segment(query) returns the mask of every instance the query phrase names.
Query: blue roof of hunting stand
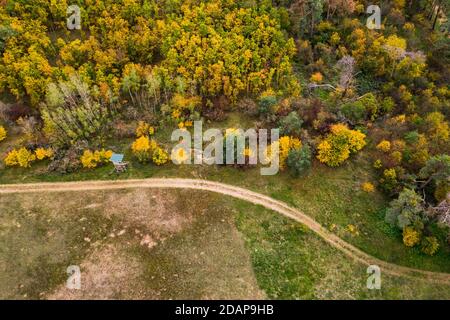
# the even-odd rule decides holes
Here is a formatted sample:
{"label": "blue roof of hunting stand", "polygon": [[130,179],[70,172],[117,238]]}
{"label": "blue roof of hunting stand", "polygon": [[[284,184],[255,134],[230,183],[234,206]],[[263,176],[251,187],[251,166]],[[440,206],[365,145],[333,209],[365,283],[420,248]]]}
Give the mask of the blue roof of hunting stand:
{"label": "blue roof of hunting stand", "polygon": [[122,154],[116,154],[114,152],[110,159],[111,162],[116,163],[121,163],[123,161],[124,155]]}

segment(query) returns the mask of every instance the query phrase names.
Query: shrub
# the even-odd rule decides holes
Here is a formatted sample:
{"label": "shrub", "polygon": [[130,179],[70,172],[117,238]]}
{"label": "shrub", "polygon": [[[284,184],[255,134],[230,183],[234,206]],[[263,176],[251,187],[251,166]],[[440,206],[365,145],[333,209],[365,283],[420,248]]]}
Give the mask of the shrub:
{"label": "shrub", "polygon": [[398,185],[397,174],[395,170],[396,169],[390,168],[392,169],[386,169],[384,170],[382,178],[380,180],[381,187],[386,191],[389,192],[393,191],[397,186]]}
{"label": "shrub", "polygon": [[404,24],[403,27],[404,30],[409,32],[413,32],[415,29],[415,25],[413,23],[409,22],[408,22]]}
{"label": "shrub", "polygon": [[445,116],[439,112],[432,112],[427,115],[426,119],[426,125],[429,138],[433,145],[436,149],[447,146],[450,138],[450,128],[449,124],[446,120]]}
{"label": "shrub", "polygon": [[7,155],[4,160],[5,165],[8,166],[14,166],[18,165],[17,156],[17,150],[13,149],[15,150],[11,150]]}
{"label": "shrub", "polygon": [[84,168],[95,168],[97,165],[93,152],[89,150],[85,150],[80,160]]}
{"label": "shrub", "polygon": [[387,97],[383,99],[382,103],[380,108],[383,113],[389,113],[394,109],[395,105],[395,102],[391,97]]}
{"label": "shrub", "polygon": [[405,124],[407,119],[406,120],[406,115],[402,114],[397,116],[396,116],[391,119],[391,121],[395,124],[400,125]]}
{"label": "shrub", "polygon": [[303,126],[303,121],[299,116],[297,112],[291,112],[291,113],[280,120],[280,133],[283,135],[292,135],[299,136],[301,132],[302,124]]}
{"label": "shrub", "polygon": [[169,156],[167,152],[163,149],[160,147],[156,147],[154,151],[153,150],[152,159],[153,163],[159,166],[164,164],[168,162],[169,158]]}
{"label": "shrub", "polygon": [[0,126],[0,142],[6,139],[7,135],[7,133],[6,129],[2,126]]}
{"label": "shrub", "polygon": [[254,116],[258,114],[258,106],[255,101],[249,98],[242,98],[237,104],[237,108],[244,113]]}
{"label": "shrub", "polygon": [[266,155],[269,160],[272,156],[271,152],[273,147],[276,151],[278,148],[279,156],[279,163],[280,169],[284,169],[286,166],[286,161],[288,157],[290,151],[296,149],[300,149],[302,145],[301,141],[299,139],[287,136],[282,136],[284,137],[280,137],[278,141],[273,142],[270,146],[268,146],[266,151]]}
{"label": "shrub", "polygon": [[353,225],[354,224],[349,224],[348,226],[347,224],[346,230],[353,236],[359,236],[360,233],[359,232],[357,226]]}
{"label": "shrub", "polygon": [[330,39],[330,43],[333,45],[338,45],[340,43],[341,39],[338,33],[336,32],[334,32],[331,37]]}
{"label": "shrub", "polygon": [[361,150],[366,144],[365,139],[366,135],[357,130],[350,130],[345,124],[336,124],[331,127],[331,133],[319,144],[317,157],[319,161],[333,167],[339,166],[349,158],[351,154]]}
{"label": "shrub", "polygon": [[140,138],[136,139],[132,146],[132,152],[138,159],[141,163],[145,163],[151,161],[158,166],[167,163],[169,159],[169,154],[165,150],[158,146],[157,142],[155,140],[151,139],[147,136],[141,136]]}
{"label": "shrub", "polygon": [[19,150],[15,149],[9,152],[4,160],[6,166],[17,166],[25,168],[31,167],[31,163],[36,160],[36,157],[34,153],[22,147],[23,148],[17,149]]}
{"label": "shrub", "polygon": [[450,177],[450,156],[445,154],[441,154],[443,155],[438,155],[431,158],[427,161],[425,166],[421,169],[419,173],[419,178],[427,180],[422,184],[425,186],[433,180],[436,184],[444,181],[448,181],[448,177]]}
{"label": "shrub", "polygon": [[396,165],[397,165],[401,164],[403,157],[402,153],[399,151],[395,151],[391,153],[390,156]]}
{"label": "shrub", "polygon": [[98,165],[108,163],[113,153],[112,151],[103,149],[100,151],[95,151],[93,152],[89,150],[85,150],[80,160],[81,160],[82,166],[85,168],[96,168]]}
{"label": "shrub", "polygon": [[378,150],[386,153],[390,151],[391,147],[391,143],[389,141],[385,140],[384,140],[380,142],[376,147]]}
{"label": "shrub", "polygon": [[344,105],[341,110],[345,117],[351,121],[358,123],[368,118],[373,121],[378,115],[378,104],[376,96],[372,93],[367,93],[359,99],[353,102]]}
{"label": "shrub", "polygon": [[30,116],[29,117],[17,119],[16,123],[20,129],[20,130],[22,134],[22,141],[33,142],[37,142],[38,138],[41,134],[39,129],[40,127],[38,120],[34,117]]}
{"label": "shrub", "polygon": [[341,111],[345,118],[346,118],[354,123],[360,123],[365,120],[366,116],[366,110],[364,105],[359,103],[360,104],[354,103],[347,103],[342,106]]}
{"label": "shrub", "polygon": [[49,163],[48,170],[51,172],[57,172],[61,174],[65,174],[75,172],[79,170],[82,166],[79,155],[84,151],[87,147],[86,143],[78,143],[66,150],[58,150],[53,157],[54,158],[50,164]]}
{"label": "shrub", "polygon": [[368,193],[371,193],[375,191],[375,188],[373,184],[369,182],[364,182],[362,186],[362,190]]}
{"label": "shrub", "polygon": [[139,121],[138,125],[136,129],[136,137],[141,138],[139,137],[146,136],[150,136],[154,135],[155,129],[149,124],[143,121]]}
{"label": "shrub", "polygon": [[376,169],[381,169],[383,166],[383,164],[381,160],[379,159],[378,159],[373,163],[373,167]]}
{"label": "shrub", "polygon": [[319,72],[315,72],[317,73],[312,74],[310,78],[310,81],[316,83],[321,83],[323,80],[323,75]]}
{"label": "shrub", "polygon": [[156,143],[154,140],[150,140],[150,138],[146,136],[141,136],[140,138],[136,139],[132,145],[132,150],[133,154],[137,157],[139,161],[143,163],[148,162],[151,158],[153,149],[156,148]]}
{"label": "shrub", "polygon": [[422,230],[426,219],[424,208],[424,202],[422,198],[414,191],[409,189],[404,189],[399,195],[398,199],[392,201],[386,213],[386,221],[391,224],[394,225],[403,230],[404,228],[409,226],[413,227],[417,230]]}
{"label": "shrub", "polygon": [[[207,99],[205,103],[202,104],[201,116],[205,118],[204,119],[212,121],[222,121],[226,119],[227,117],[225,110],[226,107],[220,102],[218,101],[222,100],[219,98],[217,99],[212,99],[216,101],[212,101],[211,99]],[[195,113],[194,116],[199,116],[199,114]],[[218,102],[219,102],[217,105],[214,104]],[[193,118],[190,115],[189,118]],[[186,117],[181,117],[184,118]]]}
{"label": "shrub", "polygon": [[113,127],[114,137],[121,139],[135,137],[136,133],[136,127],[133,123],[128,123],[122,120],[117,120],[114,124],[113,122]]}
{"label": "shrub", "polygon": [[378,108],[379,110],[377,98],[373,93],[368,93],[359,100],[356,102],[364,105],[367,113],[371,120],[374,120],[378,115]]}
{"label": "shrub", "polygon": [[298,176],[302,174],[311,167],[311,148],[307,145],[305,145],[300,148],[290,150],[288,156],[286,163],[291,172],[294,176]]}
{"label": "shrub", "polygon": [[438,251],[439,247],[439,243],[436,237],[430,236],[431,237],[426,237],[422,239],[421,246],[421,251],[426,254],[432,256]]}
{"label": "shrub", "polygon": [[286,165],[286,161],[291,150],[297,150],[301,148],[301,142],[299,139],[291,137],[285,136],[284,136],[279,139],[279,148],[280,152],[279,156],[280,166],[281,169],[284,169]]}
{"label": "shrub", "polygon": [[258,101],[258,110],[260,115],[266,116],[272,113],[273,112],[273,108],[277,103],[277,99],[275,96],[269,95],[265,95],[267,96],[262,96]]}
{"label": "shrub", "polygon": [[35,150],[35,154],[37,159],[39,160],[43,160],[47,158],[52,158],[54,154],[53,149],[49,148],[47,149],[43,148],[39,148]]}
{"label": "shrub", "polygon": [[412,144],[414,144],[418,142],[420,138],[420,135],[418,131],[410,131],[405,134],[404,139],[407,143]]}
{"label": "shrub", "polygon": [[435,199],[439,202],[444,200],[446,199],[448,194],[450,194],[450,181],[439,181],[436,186],[434,193],[434,195]]}
{"label": "shrub", "polygon": [[424,134],[419,134],[418,139],[416,142],[408,144],[404,151],[404,159],[408,166],[414,170],[418,170],[422,167],[426,165],[427,161],[430,159],[429,142]]}
{"label": "shrub", "polygon": [[414,228],[410,227],[405,227],[403,230],[403,242],[405,246],[409,247],[413,247],[419,243],[420,241],[421,236],[420,232],[416,231]]}

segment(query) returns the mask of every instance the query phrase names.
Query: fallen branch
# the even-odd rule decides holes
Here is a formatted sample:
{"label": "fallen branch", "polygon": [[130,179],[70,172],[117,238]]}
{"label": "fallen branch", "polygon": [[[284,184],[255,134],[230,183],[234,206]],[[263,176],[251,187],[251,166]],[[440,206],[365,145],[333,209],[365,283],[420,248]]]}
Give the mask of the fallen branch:
{"label": "fallen branch", "polygon": [[324,84],[320,85],[318,84],[311,83],[307,85],[309,90],[319,88],[326,88],[334,90],[336,90],[336,89],[333,85],[329,84]]}

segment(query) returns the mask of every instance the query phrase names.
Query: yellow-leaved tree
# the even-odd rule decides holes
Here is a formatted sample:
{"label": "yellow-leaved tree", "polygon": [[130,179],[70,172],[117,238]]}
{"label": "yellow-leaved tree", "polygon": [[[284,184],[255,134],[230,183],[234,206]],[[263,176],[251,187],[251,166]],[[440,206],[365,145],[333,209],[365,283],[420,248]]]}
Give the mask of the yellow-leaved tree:
{"label": "yellow-leaved tree", "polygon": [[344,124],[336,124],[331,127],[331,131],[322,142],[318,145],[318,153],[317,157],[319,161],[332,167],[336,167],[342,164],[349,158],[351,154],[355,153],[360,150],[366,145],[366,140],[365,142],[366,135],[356,130],[351,130]]}
{"label": "yellow-leaved tree", "polygon": [[413,247],[419,243],[421,239],[421,235],[419,231],[416,230],[412,227],[411,227],[408,226],[403,229],[403,242],[405,246],[409,247]]}
{"label": "yellow-leaved tree", "polygon": [[33,152],[26,149],[26,148],[23,147],[19,149],[14,149],[8,153],[4,161],[7,167],[8,166],[17,166],[25,168],[31,167],[31,163],[36,160],[36,156]]}
{"label": "yellow-leaved tree", "polygon": [[53,157],[54,153],[53,149],[51,148],[46,149],[44,148],[39,148],[35,150],[35,154],[37,159],[40,160],[44,160],[44,159]]}
{"label": "yellow-leaved tree", "polygon": [[7,133],[6,129],[2,126],[0,126],[0,142],[6,139],[7,135]]}
{"label": "yellow-leaved tree", "polygon": [[274,142],[266,148],[266,156],[269,161],[273,157],[272,150],[279,150],[279,165],[282,170],[286,167],[286,161],[288,157],[291,150],[296,150],[301,149],[302,145],[301,141],[297,138],[287,136],[279,137],[279,140]]}
{"label": "yellow-leaved tree", "polygon": [[152,140],[147,136],[141,136],[141,137],[135,140],[132,145],[132,151],[133,153],[138,159],[141,163],[147,162],[151,159],[153,151],[157,146],[156,141]]}
{"label": "yellow-leaved tree", "polygon": [[89,169],[95,168],[99,165],[108,163],[113,153],[111,150],[107,150],[103,149],[102,150],[98,150],[93,152],[90,150],[85,150],[80,160],[84,168],[91,168]]}
{"label": "yellow-leaved tree", "polygon": [[158,145],[158,143],[153,139],[151,139],[147,136],[141,136],[140,138],[136,139],[132,145],[132,150],[133,154],[137,157],[140,162],[145,163],[151,160],[155,164],[159,166],[164,164],[168,162],[169,158],[168,152]]}

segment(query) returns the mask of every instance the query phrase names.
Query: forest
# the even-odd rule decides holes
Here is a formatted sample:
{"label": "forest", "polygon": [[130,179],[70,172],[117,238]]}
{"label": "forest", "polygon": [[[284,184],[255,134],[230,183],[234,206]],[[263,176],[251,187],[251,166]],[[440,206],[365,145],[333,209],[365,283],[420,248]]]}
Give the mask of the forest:
{"label": "forest", "polygon": [[[400,233],[404,246],[420,250],[421,254],[431,256],[450,247],[450,87],[450,47],[447,15],[450,2],[445,0],[404,0],[380,1],[346,0],[77,0],[0,0],[0,174],[10,172],[20,180],[38,167],[39,174],[60,176],[93,171],[108,164],[113,151],[127,153],[136,166],[154,166],[161,170],[170,165],[170,144],[157,134],[178,128],[190,130],[194,121],[202,120],[211,124],[224,122],[232,113],[251,119],[254,128],[279,128],[282,136],[279,141],[281,174],[297,180],[321,166],[336,168],[346,166],[364,153],[371,159],[369,171],[376,177],[361,184],[361,190],[368,194],[381,193],[386,202],[385,221]],[[67,24],[69,5],[79,5],[81,29],[69,30]],[[367,8],[373,4],[380,6],[381,28],[369,28]],[[121,150],[111,150],[111,144],[120,140]],[[241,165],[232,170],[245,170],[251,165]]]}

